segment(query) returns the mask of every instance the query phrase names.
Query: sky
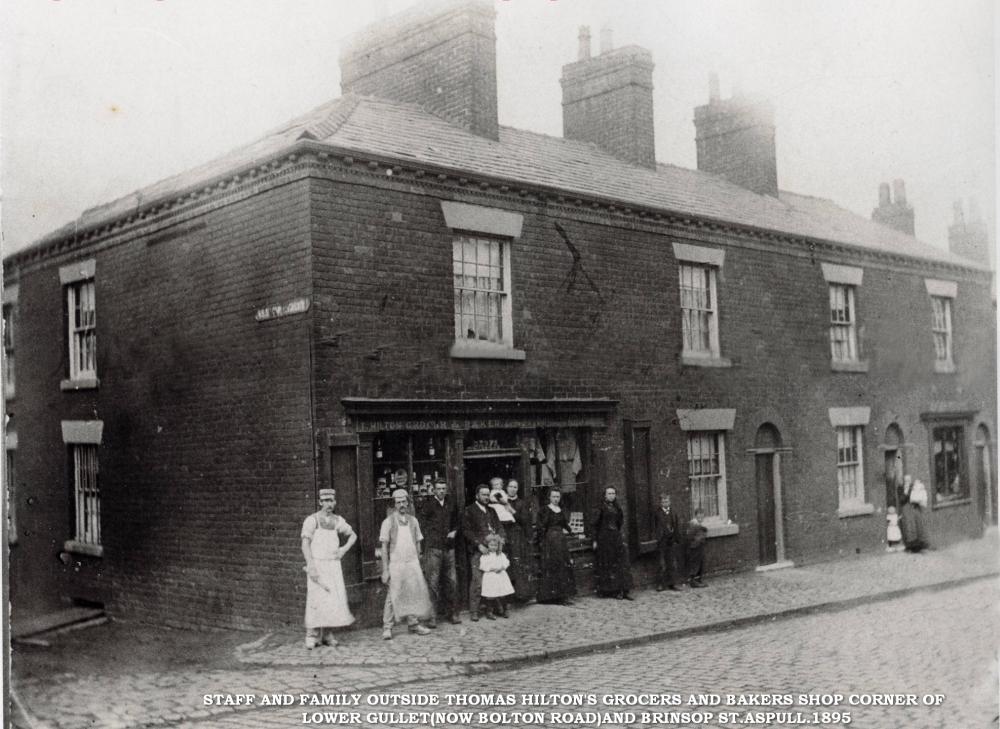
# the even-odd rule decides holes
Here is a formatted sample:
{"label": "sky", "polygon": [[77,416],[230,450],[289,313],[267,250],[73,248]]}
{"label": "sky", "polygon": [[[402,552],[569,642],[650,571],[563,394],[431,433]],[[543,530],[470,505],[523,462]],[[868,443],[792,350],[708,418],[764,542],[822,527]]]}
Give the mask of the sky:
{"label": "sky", "polygon": [[[878,183],[902,178],[915,211],[917,238],[945,248],[954,200],[976,198],[994,230],[996,197],[994,7],[992,0],[495,0],[500,123],[561,136],[561,66],[576,59],[578,27],[589,24],[596,48],[602,25],[612,28],[615,46],[638,44],[653,52],[656,150],[658,161],[695,168],[693,108],[707,102],[709,72],[719,73],[724,98],[735,88],[770,99],[775,105],[778,178],[781,189],[828,198],[867,218],[878,201]],[[211,159],[340,94],[338,59],[342,39],[365,25],[422,0],[7,0],[0,7],[0,223],[3,254],[18,250],[98,205]]]}

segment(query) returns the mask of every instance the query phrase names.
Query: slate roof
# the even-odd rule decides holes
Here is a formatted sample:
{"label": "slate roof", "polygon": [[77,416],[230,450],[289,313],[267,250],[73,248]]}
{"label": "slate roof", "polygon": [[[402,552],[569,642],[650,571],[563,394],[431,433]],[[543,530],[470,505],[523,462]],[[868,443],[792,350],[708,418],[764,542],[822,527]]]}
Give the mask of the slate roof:
{"label": "slate roof", "polygon": [[74,230],[116,218],[154,200],[165,199],[244,166],[258,162],[304,138],[348,150],[425,163],[444,168],[615,201],[627,206],[642,206],[856,246],[872,250],[981,269],[981,265],[881,225],[845,209],[828,200],[781,191],[778,198],[757,194],[712,174],[661,163],[654,171],[619,160],[589,143],[500,126],[499,141],[482,138],[412,104],[349,94],[324,104],[255,141],[210,162],[161,181],[114,202],[85,211],[79,220],[42,239],[47,242]]}

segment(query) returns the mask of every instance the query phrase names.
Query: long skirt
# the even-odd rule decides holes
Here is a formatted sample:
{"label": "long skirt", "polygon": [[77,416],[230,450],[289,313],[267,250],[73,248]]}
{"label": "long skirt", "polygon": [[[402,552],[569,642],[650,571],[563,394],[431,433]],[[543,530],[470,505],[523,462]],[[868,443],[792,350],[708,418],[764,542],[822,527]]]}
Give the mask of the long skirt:
{"label": "long skirt", "polygon": [[599,533],[597,539],[597,548],[595,552],[595,567],[594,574],[595,588],[598,593],[604,595],[615,595],[629,592],[632,588],[632,581],[628,553],[620,532],[615,530]]}
{"label": "long skirt", "polygon": [[507,571],[514,588],[515,598],[522,600],[528,600],[535,596],[535,579],[534,560],[529,547],[528,541],[525,537],[523,528],[518,523],[508,523],[505,530],[507,543],[503,549],[510,562],[510,566]]}
{"label": "long skirt", "polygon": [[545,532],[541,545],[541,578],[538,586],[537,597],[538,602],[551,602],[565,599],[576,594],[575,580],[565,537],[561,527],[552,527]]}
{"label": "long skirt", "polygon": [[904,545],[907,551],[916,552],[921,551],[929,546],[923,512],[922,508],[912,503],[907,503],[903,508],[900,523]]}

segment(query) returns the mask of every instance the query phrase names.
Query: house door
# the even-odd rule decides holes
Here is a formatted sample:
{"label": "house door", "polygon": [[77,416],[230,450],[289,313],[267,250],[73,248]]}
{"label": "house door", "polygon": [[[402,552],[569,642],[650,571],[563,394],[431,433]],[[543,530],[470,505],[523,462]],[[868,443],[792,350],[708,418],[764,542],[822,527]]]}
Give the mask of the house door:
{"label": "house door", "polygon": [[988,431],[985,426],[980,425],[976,432],[975,447],[975,483],[980,512],[983,524],[987,526],[998,523],[997,506],[997,496],[993,484]]}
{"label": "house door", "polygon": [[774,452],[768,453],[759,453],[755,456],[756,464],[756,485],[757,491],[759,560],[761,565],[772,564],[777,561],[777,552],[775,522],[774,478]]}
{"label": "house door", "polygon": [[886,506],[894,506],[898,512],[900,508],[899,499],[899,493],[901,488],[903,477],[903,468],[901,455],[898,449],[887,449],[884,453],[884,479],[886,502]]}

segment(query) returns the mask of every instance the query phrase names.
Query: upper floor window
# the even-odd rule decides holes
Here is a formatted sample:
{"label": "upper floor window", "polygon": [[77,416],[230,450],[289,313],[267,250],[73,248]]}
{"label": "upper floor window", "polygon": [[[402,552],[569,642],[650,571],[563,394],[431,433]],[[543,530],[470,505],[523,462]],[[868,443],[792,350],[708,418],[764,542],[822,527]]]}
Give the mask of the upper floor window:
{"label": "upper floor window", "polygon": [[682,343],[682,365],[729,366],[729,360],[722,358],[720,349],[718,288],[720,272],[724,263],[724,250],[674,242],[673,247],[675,257],[678,261]]}
{"label": "upper floor window", "polygon": [[830,339],[832,359],[837,362],[852,362],[858,360],[857,330],[854,287],[838,284],[833,284],[829,286],[830,306]]}
{"label": "upper floor window", "polygon": [[680,276],[680,296],[682,319],[683,354],[717,356],[719,351],[719,343],[717,321],[717,302],[715,269],[708,267],[682,264],[679,268]]}
{"label": "upper floor window", "polygon": [[440,201],[446,225],[453,230],[452,259],[454,302],[454,342],[450,352],[452,357],[524,360],[525,352],[514,348],[511,255],[512,240],[520,237],[523,215],[503,210],[449,201]]}
{"label": "upper floor window", "polygon": [[453,263],[455,306],[455,340],[483,341],[512,346],[509,257],[509,244],[503,240],[467,235],[457,235],[453,242]]}
{"label": "upper floor window", "polygon": [[65,287],[67,322],[68,379],[62,383],[64,389],[74,389],[82,387],[95,387],[97,383],[97,319],[95,278],[95,261],[91,259],[80,263],[62,267],[60,271],[60,278]]}
{"label": "upper floor window", "polygon": [[931,279],[925,279],[925,285],[931,300],[931,327],[934,346],[934,368],[936,372],[950,373],[956,371],[953,356],[953,336],[952,303],[957,294],[957,286],[956,282]]}
{"label": "upper floor window", "polygon": [[829,335],[832,369],[840,371],[867,372],[867,363],[861,359],[857,294],[862,282],[863,272],[861,268],[824,263],[821,265],[824,278],[828,284],[829,310]]}

